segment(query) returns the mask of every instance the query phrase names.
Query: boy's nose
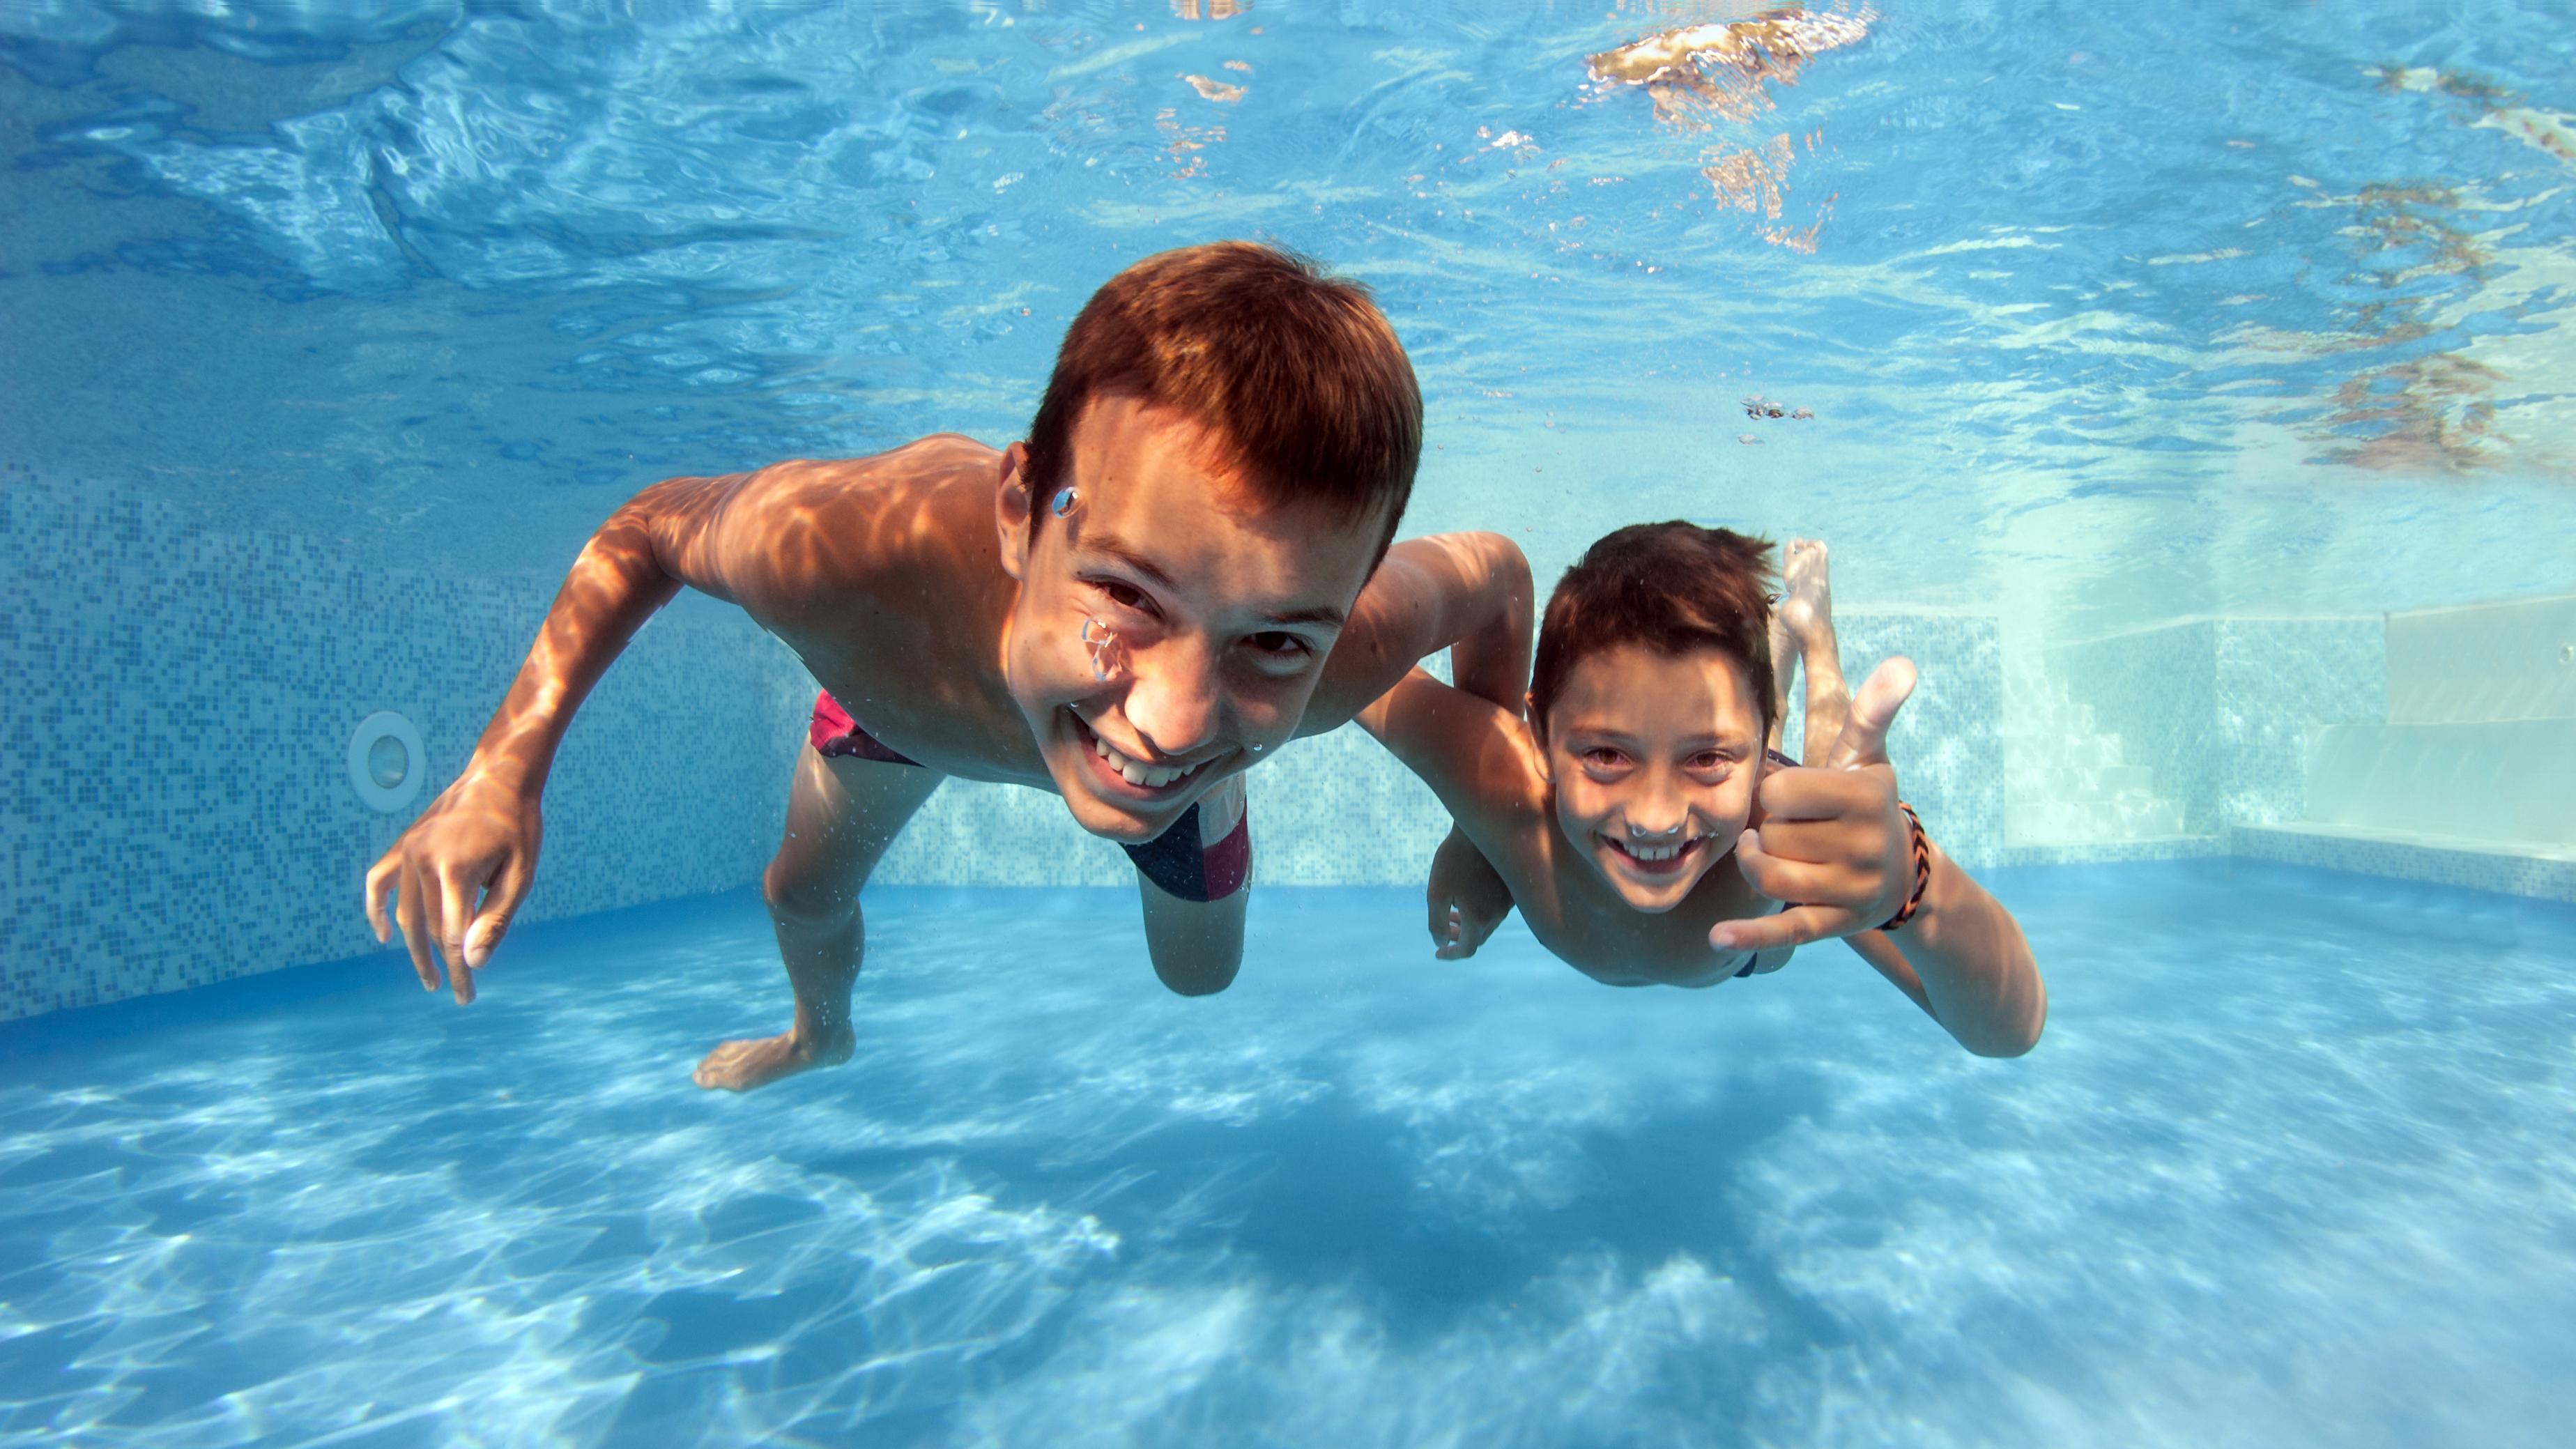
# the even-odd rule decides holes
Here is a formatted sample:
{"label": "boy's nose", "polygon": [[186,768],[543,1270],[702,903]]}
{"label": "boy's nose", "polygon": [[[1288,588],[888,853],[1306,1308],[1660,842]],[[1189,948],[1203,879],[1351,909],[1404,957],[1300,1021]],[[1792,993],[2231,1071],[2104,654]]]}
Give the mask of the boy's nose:
{"label": "boy's nose", "polygon": [[1206,648],[1186,640],[1171,640],[1136,656],[1123,713],[1144,744],[1165,759],[1185,756],[1208,747],[1217,737],[1220,712],[1212,661]]}

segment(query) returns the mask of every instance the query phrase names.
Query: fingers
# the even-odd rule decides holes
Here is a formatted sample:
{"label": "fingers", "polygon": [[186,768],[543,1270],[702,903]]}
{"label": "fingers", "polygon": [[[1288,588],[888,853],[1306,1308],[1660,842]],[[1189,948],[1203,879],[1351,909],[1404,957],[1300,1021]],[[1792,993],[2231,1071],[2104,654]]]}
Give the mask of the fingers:
{"label": "fingers", "polygon": [[465,935],[465,961],[469,968],[478,970],[484,967],[507,930],[516,911],[528,892],[532,872],[515,856],[504,864],[489,888]]}
{"label": "fingers", "polygon": [[400,871],[401,855],[398,847],[379,859],[368,871],[363,888],[365,914],[371,928],[380,944],[390,943],[391,929],[386,912]]}
{"label": "fingers", "polygon": [[1815,941],[1850,935],[1860,929],[1856,918],[1842,908],[1817,905],[1799,905],[1768,916],[1720,922],[1709,931],[1711,948],[1726,953],[1763,951],[1809,944]]}
{"label": "fingers", "polygon": [[1847,721],[1824,765],[1828,769],[1847,769],[1862,765],[1887,763],[1885,737],[1899,710],[1917,685],[1917,671],[1909,659],[1898,655],[1882,662],[1851,697]]}
{"label": "fingers", "polygon": [[1755,795],[1762,811],[1755,823],[1764,828],[1777,824],[1864,818],[1880,819],[1894,810],[1893,770],[1881,765],[1834,770],[1795,766],[1766,769]]}
{"label": "fingers", "polygon": [[[1740,836],[1735,853],[1739,870],[1755,891],[1769,899],[1804,906],[1814,906],[1852,918],[1853,924],[1836,927],[1835,936],[1872,928],[1902,900],[1902,853],[1855,854],[1820,837],[1834,827],[1802,827],[1772,822]],[[1897,838],[1882,829],[1869,837],[1883,842]]]}
{"label": "fingers", "polygon": [[438,977],[429,942],[429,918],[435,905],[424,875],[415,868],[403,871],[397,898],[395,916],[415,971],[427,991],[435,992],[438,988]]}
{"label": "fingers", "polygon": [[1801,904],[1830,896],[1821,878],[1826,872],[1811,862],[1771,854],[1765,847],[1761,831],[1747,830],[1740,835],[1734,853],[1739,871],[1757,892],[1769,900]]}
{"label": "fingers", "polygon": [[470,1001],[473,991],[465,948],[467,930],[476,913],[477,904],[484,893],[484,880],[479,872],[441,872],[438,877],[439,896],[438,927],[434,940],[451,980],[459,989],[460,1004]]}

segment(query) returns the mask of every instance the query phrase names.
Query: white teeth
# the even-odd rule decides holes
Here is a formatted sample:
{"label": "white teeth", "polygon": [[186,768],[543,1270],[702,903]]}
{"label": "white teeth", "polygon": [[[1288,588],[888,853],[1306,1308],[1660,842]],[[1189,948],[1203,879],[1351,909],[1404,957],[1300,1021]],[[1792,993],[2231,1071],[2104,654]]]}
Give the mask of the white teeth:
{"label": "white teeth", "polygon": [[1689,847],[1696,844],[1701,837],[1694,838],[1667,845],[1648,845],[1636,842],[1619,842],[1621,848],[1633,858],[1641,862],[1659,862],[1673,859]]}
{"label": "white teeth", "polygon": [[1197,766],[1186,768],[1150,767],[1129,759],[1095,735],[1093,736],[1095,752],[1129,784],[1145,788],[1160,789],[1194,772]]}

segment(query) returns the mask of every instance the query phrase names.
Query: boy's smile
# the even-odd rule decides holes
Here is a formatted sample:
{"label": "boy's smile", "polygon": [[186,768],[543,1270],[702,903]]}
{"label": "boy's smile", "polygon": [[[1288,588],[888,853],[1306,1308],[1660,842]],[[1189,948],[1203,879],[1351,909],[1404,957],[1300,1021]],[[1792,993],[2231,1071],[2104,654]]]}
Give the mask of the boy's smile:
{"label": "boy's smile", "polygon": [[1669,911],[1686,899],[1709,869],[1726,856],[1749,820],[1763,759],[1756,697],[1741,666],[1713,647],[1672,655],[1634,644],[1607,649],[1574,665],[1550,707],[1543,743],[1558,824],[1579,855],[1630,908],[1651,914]]}
{"label": "boy's smile", "polygon": [[[1347,522],[1314,509],[1258,503],[1240,486],[1211,431],[1179,414],[1112,394],[1091,402],[1073,429],[1068,465],[1045,499],[1031,498],[1020,447],[1005,455],[998,514],[1005,565],[1021,585],[1003,640],[1004,675],[1071,813],[1087,831],[1131,844],[1153,839],[1214,785],[1292,738],[1330,651],[1377,558],[1383,517]],[[1032,508],[1049,510],[1033,530]]]}

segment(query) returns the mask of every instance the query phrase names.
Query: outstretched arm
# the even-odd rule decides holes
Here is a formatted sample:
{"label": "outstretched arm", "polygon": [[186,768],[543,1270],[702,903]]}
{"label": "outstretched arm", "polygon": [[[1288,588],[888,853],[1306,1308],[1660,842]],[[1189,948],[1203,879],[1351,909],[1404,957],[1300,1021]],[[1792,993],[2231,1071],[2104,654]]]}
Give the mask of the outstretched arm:
{"label": "outstretched arm", "polygon": [[1875,929],[1903,906],[1913,888],[1912,831],[1897,808],[1896,776],[1886,760],[1885,733],[1916,682],[1911,662],[1898,658],[1883,663],[1851,698],[1847,723],[1819,768],[1786,768],[1767,775],[1758,791],[1766,818],[1738,841],[1738,866],[1762,895],[1791,904],[1776,915],[1721,923],[1710,932],[1713,947],[1737,951],[1841,937],[1972,1052],[1989,1056],[2018,1056],[2036,1043],[2046,1017],[2046,995],[2031,950],[2009,913],[1926,837],[1930,867],[1921,904],[1899,937]]}
{"label": "outstretched arm", "polygon": [[790,465],[756,474],[667,480],[639,493],[605,522],[577,557],[515,679],[460,775],[371,868],[365,882],[366,913],[380,941],[389,940],[388,900],[424,989],[438,989],[433,947],[460,1004],[473,1000],[472,969],[482,967],[529,890],[541,841],[541,794],[554,758],[575,711],[642,624],[685,584],[763,613],[787,595],[780,539],[819,482],[811,469]]}
{"label": "outstretched arm", "polygon": [[2026,940],[2011,913],[1927,839],[1932,868],[1918,912],[1899,933],[1867,932],[1848,938],[1853,950],[1950,1032],[1969,1051],[1981,1056],[2008,1057],[2025,1053],[2038,1041],[2047,1013],[2046,989]]}
{"label": "outstretched arm", "polygon": [[1509,538],[1494,533],[1458,533],[1408,540],[1393,546],[1363,591],[1333,651],[1300,726],[1300,735],[1320,734],[1345,723],[1400,684],[1420,660],[1450,647],[1456,688],[1517,717],[1527,688],[1532,628],[1532,581],[1526,558]]}

